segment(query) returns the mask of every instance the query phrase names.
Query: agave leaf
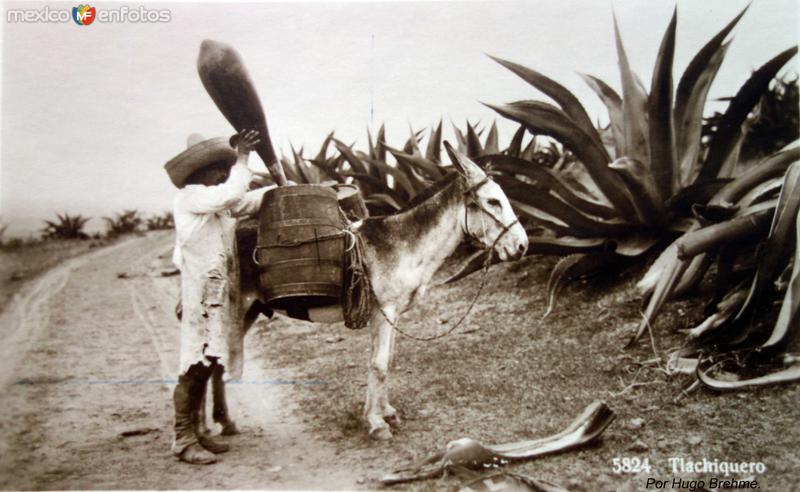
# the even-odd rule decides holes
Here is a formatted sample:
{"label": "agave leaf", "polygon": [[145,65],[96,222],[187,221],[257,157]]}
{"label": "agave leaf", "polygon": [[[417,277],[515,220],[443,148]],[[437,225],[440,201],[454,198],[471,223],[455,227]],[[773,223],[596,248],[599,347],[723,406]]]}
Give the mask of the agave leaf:
{"label": "agave leaf", "polygon": [[734,316],[737,313],[747,297],[747,288],[736,287],[725,295],[725,297],[717,304],[715,312],[709,316],[701,323],[695,327],[687,331],[687,336],[691,339],[698,339],[702,338],[709,339],[710,335],[726,325]]}
{"label": "agave leaf", "polygon": [[716,179],[700,183],[696,183],[685,187],[668,200],[665,205],[668,211],[677,216],[685,216],[691,213],[692,206],[699,204],[706,204],[721,191],[721,189],[733,180],[732,179]]}
{"label": "agave leaf", "polygon": [[552,136],[562,142],[564,146],[574,153],[583,164],[597,186],[613,205],[618,208],[624,217],[631,218],[635,216],[633,207],[625,185],[621,178],[608,168],[608,155],[600,143],[594,141],[571,122],[561,110],[545,103],[534,101],[524,101],[501,106],[486,105],[503,116],[526,125],[530,131],[543,133]]}
{"label": "agave leaf", "polygon": [[741,209],[745,209],[762,202],[773,198],[780,193],[783,185],[783,180],[780,178],[774,178],[765,181],[755,186],[749,191],[737,202],[736,206]]}
{"label": "agave leaf", "polygon": [[750,388],[782,383],[792,382],[800,380],[800,364],[794,364],[793,366],[767,375],[743,380],[733,381],[720,380],[709,376],[709,372],[713,369],[714,366],[702,371],[699,366],[696,373],[698,379],[702,384],[711,389],[718,391],[734,390]]}
{"label": "agave leaf", "polygon": [[285,156],[281,156],[280,160],[283,168],[286,175],[287,179],[293,181],[297,183],[305,183],[304,179],[300,173],[296,168],[295,164],[287,158]]}
{"label": "agave leaf", "polygon": [[537,141],[537,137],[534,135],[522,151],[519,157],[526,161],[533,162],[537,161],[536,156],[538,148]]}
{"label": "agave leaf", "polygon": [[630,225],[619,221],[613,222],[594,219],[584,214],[579,210],[551,194],[544,188],[526,183],[503,175],[495,176],[495,181],[501,186],[508,197],[543,211],[563,222],[573,229],[572,235],[579,237],[611,237],[620,236],[630,233]]}
{"label": "agave leaf", "polygon": [[491,127],[488,135],[486,139],[486,143],[484,147],[483,154],[485,155],[498,154],[500,153],[498,141],[498,131],[496,121],[494,121]]}
{"label": "agave leaf", "polygon": [[423,182],[422,181],[421,186],[415,186],[411,181],[408,175],[384,162],[375,159],[371,159],[367,156],[363,156],[364,160],[370,163],[373,168],[379,170],[383,176],[390,175],[399,186],[404,191],[408,198],[413,197],[419,191],[427,186],[427,183]]}
{"label": "agave leaf", "polygon": [[625,148],[624,144],[625,140],[625,125],[622,99],[613,89],[600,79],[587,74],[579,74],[589,86],[598,96],[607,108],[611,130],[613,136],[615,153],[614,158],[618,158],[624,155]]}
{"label": "agave leaf", "polygon": [[[719,56],[725,39],[748,9],[748,5],[718,33],[702,47],[689,63],[680,80],[676,91],[675,112],[676,121],[682,122],[686,119],[702,118],[702,111],[706,97],[696,97],[699,93],[707,94],[708,88],[713,80],[717,70],[711,68],[714,63],[714,58]],[[718,60],[717,69],[722,60]],[[691,116],[692,113],[699,116]]]}
{"label": "agave leaf", "polygon": [[467,121],[467,156],[472,159],[475,159],[483,154],[483,149],[479,138],[472,125]]}
{"label": "agave leaf", "polygon": [[[682,100],[681,87],[679,86],[676,98],[675,125],[680,173],[680,185],[684,186],[695,181],[701,169],[702,136],[703,116],[709,90],[727,53],[730,43],[725,43],[718,49],[708,61],[705,69],[695,81],[690,93],[686,97],[686,101]],[[685,75],[691,68],[691,64],[680,83],[688,82]]]}
{"label": "agave leaf", "polygon": [[467,151],[467,139],[465,134],[461,132],[461,130],[456,126],[454,122],[451,121],[451,126],[452,126],[457,143],[457,150],[464,155]]}
{"label": "agave leaf", "polygon": [[509,200],[517,216],[522,220],[526,220],[532,223],[553,231],[558,236],[571,236],[574,231],[568,226],[554,217],[544,212],[526,204],[509,197]]}
{"label": "agave leaf", "polygon": [[730,42],[724,43],[727,37],[748,9],[748,5],[707,43],[701,49],[693,58],[682,75],[676,91],[675,114],[677,141],[681,171],[681,184],[685,185],[695,181],[699,170],[698,161],[701,149],[701,130],[703,122],[703,114],[709,89],[725,57]]}
{"label": "agave leaf", "polygon": [[616,45],[623,92],[623,106],[625,126],[625,149],[622,155],[638,160],[643,163],[650,163],[649,153],[647,112],[648,100],[647,93],[643,90],[641,83],[631,69],[624,47],[619,30],[618,22],[614,14],[614,26]]}
{"label": "agave leaf", "polygon": [[311,171],[314,168],[307,168],[305,165],[304,160],[302,156],[302,148],[299,153],[297,152],[292,144],[290,144],[290,148],[292,152],[294,160],[295,167],[302,178],[304,183],[311,184],[319,182],[318,176],[314,176]]}
{"label": "agave leaf", "polygon": [[372,193],[364,199],[367,204],[374,203],[382,203],[388,205],[397,211],[401,210],[403,208],[392,196],[382,193]]}
{"label": "agave leaf", "polygon": [[336,147],[350,165],[354,173],[363,174],[369,174],[369,171],[362,161],[356,156],[351,147],[337,139],[333,139],[334,143]]}
{"label": "agave leaf", "polygon": [[572,122],[598,144],[601,145],[600,138],[591,120],[583,107],[575,95],[557,82],[536,71],[518,64],[497,57],[489,56],[494,60],[516,74],[524,80],[538,89],[557,103]]}
{"label": "agave leaf", "polygon": [[737,315],[737,319],[743,319],[748,311],[754,306],[759,304],[765,292],[771,287],[772,283],[781,272],[788,259],[794,234],[792,230],[795,226],[796,218],[800,210],[800,163],[796,162],[787,170],[780,197],[773,216],[769,234],[759,262],[758,268],[750,289],[747,300]]}
{"label": "agave leaf", "polygon": [[548,307],[543,317],[547,317],[555,307],[557,295],[560,289],[569,282],[577,278],[597,273],[609,267],[615,259],[615,254],[612,250],[592,253],[582,254],[575,254],[562,258],[555,266],[550,275],[547,288],[548,292]]}
{"label": "agave leaf", "polygon": [[548,190],[585,214],[605,219],[620,217],[618,211],[599,202],[593,201],[578,195],[559,175],[540,163],[533,161],[527,161],[510,156],[497,154],[485,156],[477,161],[490,163],[492,171],[502,172],[512,175],[524,175],[536,185]]}
{"label": "agave leaf", "polygon": [[313,160],[321,163],[326,161],[327,150],[330,144],[334,137],[334,132],[330,132],[327,136],[321,146],[319,151]]}
{"label": "agave leaf", "polygon": [[[486,261],[486,252],[482,250],[472,254],[457,272],[445,280],[442,284],[449,284],[466,277],[473,273],[482,269]],[[492,264],[499,262],[499,258],[496,257],[493,252],[489,253],[492,254]]]}
{"label": "agave leaf", "polygon": [[522,144],[526,129],[525,125],[521,124],[515,133],[507,150],[506,149],[506,154],[515,157],[520,157],[522,149]]}
{"label": "agave leaf", "polygon": [[435,130],[432,130],[428,143],[425,156],[427,160],[441,165],[441,150],[442,128],[441,118]]}
{"label": "agave leaf", "polygon": [[767,90],[771,81],[777,73],[797,52],[799,48],[795,46],[784,51],[770,60],[752,74],[731,101],[726,111],[719,122],[717,131],[711,141],[706,161],[698,176],[698,180],[712,179],[718,176],[725,160],[731,152],[741,129],[742,124]]}
{"label": "agave leaf", "polygon": [[437,166],[436,163],[430,161],[422,157],[408,154],[392,148],[387,145],[386,148],[395,158],[398,162],[398,164],[402,163],[422,172],[434,180],[441,178],[444,174],[440,166]]}
{"label": "agave leaf", "polygon": [[764,230],[768,225],[773,213],[772,208],[751,213],[723,222],[708,226],[683,236],[677,243],[678,259],[687,260],[700,253],[722,244],[738,241]]}
{"label": "agave leaf", "polygon": [[743,196],[756,186],[765,181],[778,176],[782,176],[793,162],[800,160],[800,147],[792,147],[774,154],[763,160],[730,183],[721,189],[709,202],[710,205],[727,206],[734,204],[741,200]]}
{"label": "agave leaf", "polygon": [[533,237],[529,237],[529,246],[526,255],[567,255],[581,253],[592,253],[612,249],[607,240],[600,238],[592,238],[586,239],[570,237],[553,238]]}
{"label": "agave leaf", "polygon": [[765,349],[781,348],[788,344],[800,325],[800,212],[798,212],[795,222],[795,245],[796,249],[793,261],[791,278],[783,300],[779,314],[772,332],[769,338],[762,346]]}
{"label": "agave leaf", "polygon": [[691,259],[687,268],[672,293],[672,298],[677,298],[697,287],[713,262],[715,255],[710,253],[703,253],[695,256]]}
{"label": "agave leaf", "polygon": [[676,7],[661,44],[654,69],[648,105],[650,155],[650,170],[658,192],[661,198],[661,202],[665,202],[678,188],[677,180],[679,173],[676,156],[672,104],[673,85],[672,80],[672,71],[675,46],[675,36],[677,20],[677,9]]}
{"label": "agave leaf", "polygon": [[626,157],[622,157],[609,164],[609,168],[618,173],[636,199],[632,200],[638,218],[640,223],[653,226],[662,224],[666,217],[665,213],[664,204],[660,196],[657,184],[654,180],[654,176],[646,166],[638,160]]}
{"label": "agave leaf", "polygon": [[[688,267],[688,262],[681,261],[675,256],[670,256],[662,274],[658,280],[653,290],[653,293],[643,314],[643,318],[639,325],[635,334],[626,346],[627,349],[637,342],[646,329],[653,324],[657,315],[667,300],[671,298],[675,287]],[[669,249],[670,253],[674,254],[676,250]]]}
{"label": "agave leaf", "polygon": [[385,125],[381,123],[378,133],[376,137],[376,159],[383,162],[386,162],[386,146],[385,129]]}
{"label": "agave leaf", "polygon": [[403,151],[404,152],[413,156],[418,157],[422,157],[418,144],[422,136],[423,130],[415,132],[409,123],[410,135],[404,146]]}

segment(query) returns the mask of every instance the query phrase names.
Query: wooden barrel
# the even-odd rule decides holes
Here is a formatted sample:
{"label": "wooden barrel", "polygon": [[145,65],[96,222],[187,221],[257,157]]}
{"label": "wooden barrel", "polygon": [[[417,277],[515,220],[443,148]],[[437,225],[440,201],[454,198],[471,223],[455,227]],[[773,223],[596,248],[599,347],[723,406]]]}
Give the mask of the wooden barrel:
{"label": "wooden barrel", "polygon": [[286,309],[326,306],[340,302],[342,287],[345,242],[346,238],[342,231],[344,225],[340,215],[336,193],[331,187],[318,185],[298,185],[287,187],[278,187],[265,193],[259,213],[259,226],[256,256],[259,267],[259,287],[263,301],[275,309]]}
{"label": "wooden barrel", "polygon": [[366,219],[369,215],[367,207],[358,187],[353,184],[334,184],[339,204],[347,219],[353,222]]}

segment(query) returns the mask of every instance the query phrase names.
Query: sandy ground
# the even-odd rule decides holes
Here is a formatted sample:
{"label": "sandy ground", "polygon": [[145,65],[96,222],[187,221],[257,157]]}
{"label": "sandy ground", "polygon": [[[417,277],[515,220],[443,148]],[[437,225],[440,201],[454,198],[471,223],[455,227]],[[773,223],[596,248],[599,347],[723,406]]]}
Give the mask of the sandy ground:
{"label": "sandy ground", "polygon": [[229,385],[229,403],[242,434],[229,439],[233,449],[212,466],[196,467],[178,463],[171,455],[171,394],[177,370],[178,331],[173,309],[177,293],[176,277],[161,277],[160,272],[169,266],[170,233],[159,233],[132,239],[67,261],[24,287],[4,312],[1,324],[2,395],[0,399],[0,489],[272,489],[357,488],[360,476],[358,468],[336,466],[333,446],[314,439],[304,427],[286,393],[287,378],[269,370],[258,349],[249,340],[243,384]]}

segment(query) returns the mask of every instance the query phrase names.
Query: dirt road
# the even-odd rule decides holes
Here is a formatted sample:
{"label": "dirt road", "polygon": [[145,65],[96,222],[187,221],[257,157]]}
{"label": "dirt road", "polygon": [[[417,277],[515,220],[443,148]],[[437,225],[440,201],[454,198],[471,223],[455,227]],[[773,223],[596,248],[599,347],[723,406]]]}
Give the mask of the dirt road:
{"label": "dirt road", "polygon": [[171,397],[178,361],[178,328],[172,311],[177,294],[177,277],[162,277],[159,272],[169,267],[170,233],[159,233],[130,239],[66,262],[27,285],[8,306],[0,319],[2,373],[0,384],[0,489],[249,489],[285,489],[358,488],[364,473],[350,465],[344,470],[336,466],[336,452],[329,443],[315,440],[295,413],[288,391],[289,384],[315,384],[311,381],[296,381],[268,369],[268,362],[252,341],[258,328],[248,334],[243,384],[229,385],[229,405],[243,434],[229,439],[233,449],[212,466],[196,467],[177,463],[168,451],[171,440]]}

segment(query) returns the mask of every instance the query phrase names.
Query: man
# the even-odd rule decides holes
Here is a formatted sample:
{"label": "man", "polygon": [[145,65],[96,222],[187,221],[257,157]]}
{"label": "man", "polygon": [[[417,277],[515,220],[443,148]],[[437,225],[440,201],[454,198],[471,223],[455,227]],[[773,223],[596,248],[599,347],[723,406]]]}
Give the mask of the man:
{"label": "man", "polygon": [[196,143],[164,166],[172,181],[179,189],[173,203],[176,234],[173,262],[181,270],[181,332],[180,373],[173,397],[175,416],[172,452],[182,461],[193,464],[210,464],[216,461],[215,453],[227,452],[228,445],[214,440],[204,432],[204,399],[209,378],[214,377],[214,420],[222,425],[224,435],[237,432],[224,407],[216,406],[217,392],[224,392],[222,379],[227,368],[227,379],[239,379],[242,371],[243,333],[241,325],[238,258],[235,241],[236,218],[258,212],[263,193],[272,187],[265,187],[247,192],[253,174],[247,165],[249,153],[259,141],[257,131],[243,131],[228,142],[219,138]]}

